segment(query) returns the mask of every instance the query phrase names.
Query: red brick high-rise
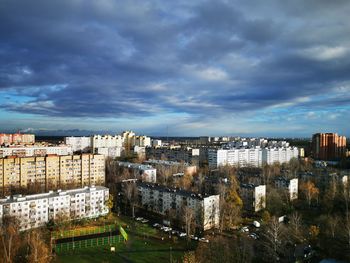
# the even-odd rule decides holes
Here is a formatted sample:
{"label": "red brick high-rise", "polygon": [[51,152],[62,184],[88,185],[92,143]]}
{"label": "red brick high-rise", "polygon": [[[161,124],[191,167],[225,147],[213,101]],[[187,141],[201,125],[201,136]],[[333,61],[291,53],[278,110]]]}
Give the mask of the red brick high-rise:
{"label": "red brick high-rise", "polygon": [[312,150],[313,156],[315,159],[328,160],[336,160],[346,156],[346,137],[344,136],[340,136],[339,137],[337,133],[318,133],[313,135],[312,140]]}

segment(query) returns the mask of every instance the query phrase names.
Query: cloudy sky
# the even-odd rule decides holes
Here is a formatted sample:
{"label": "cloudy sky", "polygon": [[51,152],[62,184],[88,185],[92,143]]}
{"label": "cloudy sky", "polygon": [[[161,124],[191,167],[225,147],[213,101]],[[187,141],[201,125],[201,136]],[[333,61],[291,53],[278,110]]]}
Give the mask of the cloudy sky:
{"label": "cloudy sky", "polygon": [[346,0],[316,0],[212,1],[182,0],[172,1],[56,0],[1,0],[0,5],[0,126],[2,130],[20,129],[47,130],[119,131],[129,129],[152,135],[165,135],[168,126],[169,135],[190,135],[309,136],[316,131],[333,131],[350,136],[350,2]]}

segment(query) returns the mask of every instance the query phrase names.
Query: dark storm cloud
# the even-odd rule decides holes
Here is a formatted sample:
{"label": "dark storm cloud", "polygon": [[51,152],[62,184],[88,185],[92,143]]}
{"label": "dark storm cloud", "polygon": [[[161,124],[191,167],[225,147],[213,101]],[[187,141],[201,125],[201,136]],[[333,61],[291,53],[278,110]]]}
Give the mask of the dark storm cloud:
{"label": "dark storm cloud", "polygon": [[[0,3],[0,89],[27,99],[18,103],[10,102],[4,103],[0,106],[8,111],[51,116],[95,117],[146,116],[165,113],[187,113],[194,116],[213,116],[217,114],[262,109],[308,96],[311,104],[314,94],[331,94],[338,85],[348,85],[350,68],[350,25],[347,18],[350,4],[346,1],[293,1],[283,2],[270,0],[260,4],[255,1],[203,1],[167,3],[160,1],[82,1],[78,0],[52,1],[27,1],[5,0]],[[339,98],[320,101],[328,108],[340,103]]]}

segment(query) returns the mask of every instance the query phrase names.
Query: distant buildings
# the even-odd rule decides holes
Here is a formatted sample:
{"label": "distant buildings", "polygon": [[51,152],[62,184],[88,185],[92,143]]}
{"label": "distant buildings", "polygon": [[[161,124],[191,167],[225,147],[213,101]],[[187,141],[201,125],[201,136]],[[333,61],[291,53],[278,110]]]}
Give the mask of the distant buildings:
{"label": "distant buildings", "polygon": [[92,146],[91,138],[89,137],[65,137],[64,140],[65,144],[70,145],[71,145],[74,152],[80,151],[82,152],[86,152],[91,150]]}
{"label": "distant buildings", "polygon": [[63,156],[51,155],[43,157],[9,157],[0,159],[0,189],[5,195],[11,188],[27,188],[31,186],[37,187],[41,190],[45,190],[56,189],[65,185],[82,186],[97,184],[103,184],[105,181],[105,161],[104,156],[100,155],[86,154],[76,155]]}
{"label": "distant buildings", "polygon": [[51,146],[43,146],[29,145],[31,146],[1,147],[0,148],[0,158],[6,157],[9,156],[26,157],[37,156],[44,156],[49,154],[62,155],[69,155],[73,154],[73,151],[72,146],[65,145]]}
{"label": "distant buildings", "polygon": [[182,212],[185,207],[189,208],[192,210],[195,220],[196,226],[205,230],[211,229],[219,226],[219,195],[204,196],[195,193],[174,188],[168,188],[164,186],[156,184],[138,183],[140,202],[144,209],[164,215],[171,210],[175,211],[177,215],[184,219]]}
{"label": "distant buildings", "polygon": [[159,159],[178,162],[186,162],[192,164],[198,165],[199,161],[199,150],[200,149],[187,147],[188,148],[174,147],[158,147],[154,148],[148,147],[150,148],[146,148],[146,155],[147,159]]}
{"label": "distant buildings", "polygon": [[146,136],[137,136],[134,132],[130,131],[125,131],[119,135],[96,135],[88,137],[65,137],[65,143],[72,146],[74,152],[79,151],[86,152],[92,150],[93,153],[100,153],[108,157],[120,157],[124,152],[128,153],[133,150],[135,146],[140,147],[151,147],[151,138]]}
{"label": "distant buildings", "polygon": [[243,201],[244,208],[250,211],[257,212],[265,208],[266,208],[266,185],[257,185],[257,186],[253,184],[241,184],[240,190],[241,192],[241,197]]}
{"label": "distant buildings", "polygon": [[17,133],[15,134],[0,134],[0,145],[22,144],[31,144],[35,143],[35,135],[33,134],[25,134]]}
{"label": "distant buildings", "polygon": [[197,166],[188,164],[189,163],[184,163],[171,161],[161,160],[150,159],[144,162],[145,163],[151,165],[157,168],[158,169],[163,169],[161,168],[169,169],[175,173],[184,173],[193,175],[194,174],[197,172]]}
{"label": "distant buildings", "polygon": [[346,137],[344,136],[340,136],[339,137],[337,133],[318,133],[313,135],[312,140],[312,150],[313,156],[315,159],[326,160],[334,160],[339,159],[346,156]]}
{"label": "distant buildings", "polygon": [[0,223],[5,216],[18,218],[21,230],[26,230],[43,226],[51,220],[61,220],[59,221],[88,218],[96,218],[100,216],[108,214],[109,210],[105,203],[109,198],[109,189],[101,186],[83,188],[64,191],[59,190],[56,192],[51,191],[47,193],[23,196],[21,195],[15,195],[4,199],[0,199]]}
{"label": "distant buildings", "polygon": [[118,162],[118,164],[119,166],[127,168],[131,170],[133,174],[135,179],[140,179],[144,182],[156,183],[156,174],[157,170],[151,166],[149,165],[135,163],[123,162]]}
{"label": "distant buildings", "polygon": [[289,162],[293,158],[298,158],[299,153],[298,148],[294,147],[288,147],[264,148],[256,147],[254,148],[241,148],[219,149],[208,149],[208,161],[209,167],[214,168],[227,165],[238,166],[242,167],[247,166],[261,167],[264,163],[268,164],[272,164],[276,162],[282,163]]}

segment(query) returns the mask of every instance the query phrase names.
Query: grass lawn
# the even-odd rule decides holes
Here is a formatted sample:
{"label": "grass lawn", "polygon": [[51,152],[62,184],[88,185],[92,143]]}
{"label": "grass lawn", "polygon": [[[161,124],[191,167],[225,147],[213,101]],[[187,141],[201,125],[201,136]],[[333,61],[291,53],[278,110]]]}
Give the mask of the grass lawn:
{"label": "grass lawn", "polygon": [[186,242],[183,241],[175,243],[169,240],[163,240],[165,241],[144,238],[140,237],[131,236],[127,243],[122,242],[117,244],[115,253],[109,251],[109,246],[79,249],[68,253],[63,253],[57,256],[55,263],[71,263],[104,262],[124,262],[128,260],[131,262],[155,262],[159,263],[164,262],[169,262],[170,256],[170,247],[172,247],[171,257],[176,262],[181,262],[181,259],[186,248]]}
{"label": "grass lawn", "polygon": [[[154,263],[169,262],[171,256],[173,262],[182,262],[181,258],[188,247],[185,239],[179,239],[177,238],[169,239],[168,234],[162,232],[146,224],[143,224],[127,217],[119,217],[112,215],[107,219],[98,220],[91,225],[109,224],[123,225],[126,232],[128,233],[129,239],[126,243],[122,242],[115,244],[116,252],[110,252],[110,248],[108,245],[96,247],[82,248],[67,252],[62,252],[56,256],[55,263],[87,263],[94,262],[98,263],[105,262],[147,262]],[[189,243],[190,247],[194,248],[196,244],[194,243]],[[88,224],[82,228],[89,228]],[[164,240],[161,240],[162,236]]]}

